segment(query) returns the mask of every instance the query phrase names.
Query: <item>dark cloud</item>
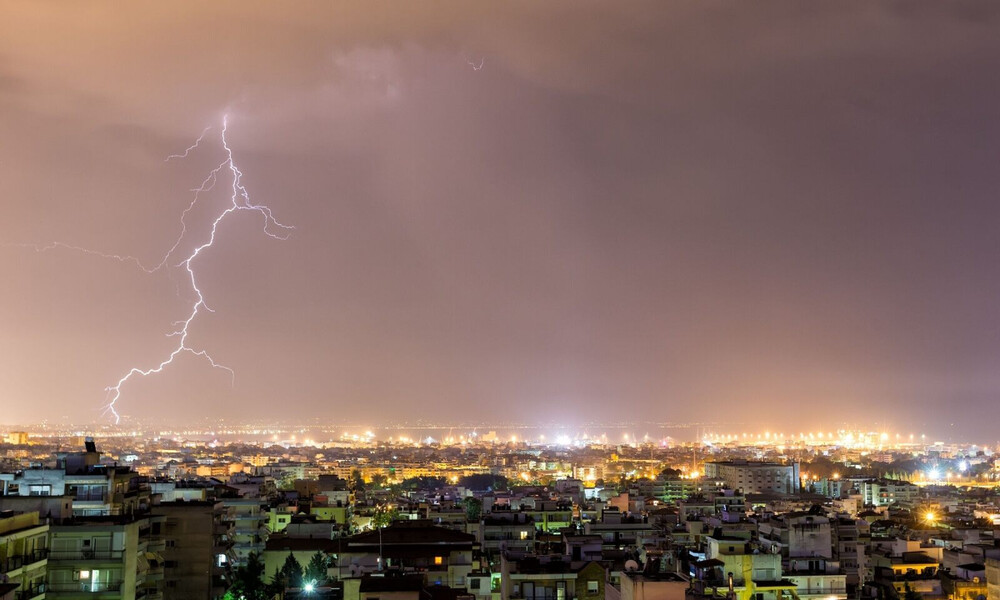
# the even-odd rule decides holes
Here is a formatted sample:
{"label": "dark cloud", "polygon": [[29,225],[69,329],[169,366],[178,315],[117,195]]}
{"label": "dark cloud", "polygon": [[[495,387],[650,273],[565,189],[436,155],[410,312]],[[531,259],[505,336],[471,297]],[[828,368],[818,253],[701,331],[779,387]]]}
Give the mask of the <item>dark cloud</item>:
{"label": "dark cloud", "polygon": [[[196,322],[194,342],[237,370],[237,385],[194,359],[124,390],[124,412],[177,419],[197,414],[310,416],[373,422],[422,414],[445,420],[699,419],[779,426],[884,423],[928,431],[946,415],[982,438],[998,387],[993,367],[1000,358],[997,217],[998,9],[979,3],[656,3],[343,3],[298,9],[251,3],[99,5],[12,4],[0,28],[0,92],[8,109],[0,114],[0,194],[7,208],[0,232],[5,242],[59,241],[155,261],[176,237],[189,192],[222,157],[213,137],[190,160],[162,162],[230,112],[230,139],[252,194],[298,228],[286,243],[262,236],[256,218],[233,219],[197,267],[213,312]],[[0,325],[8,341],[0,351],[0,397],[15,399],[6,420],[37,419],[50,412],[90,417],[103,399],[101,390],[132,365],[156,362],[171,341],[161,335],[185,312],[185,282],[66,252],[6,251],[0,254],[6,281],[0,294]],[[468,65],[469,57],[486,57],[482,71]]]}

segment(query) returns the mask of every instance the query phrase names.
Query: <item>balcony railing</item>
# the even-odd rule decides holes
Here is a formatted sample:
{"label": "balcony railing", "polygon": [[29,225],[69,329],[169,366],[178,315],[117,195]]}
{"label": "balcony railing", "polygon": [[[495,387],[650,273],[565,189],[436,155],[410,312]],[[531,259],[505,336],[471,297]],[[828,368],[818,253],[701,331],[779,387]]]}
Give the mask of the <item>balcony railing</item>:
{"label": "balcony railing", "polygon": [[846,595],[846,587],[841,587],[836,586],[832,587],[804,588],[796,588],[796,593],[800,596],[810,595],[841,596]]}
{"label": "balcony railing", "polygon": [[31,600],[45,594],[46,590],[46,585],[42,583],[29,587],[23,587],[17,590],[15,597],[15,600]]}
{"label": "balcony railing", "polygon": [[57,583],[49,583],[47,587],[47,592],[73,592],[94,593],[120,591],[123,583],[122,581],[110,582],[101,582],[79,581],[81,582]]}
{"label": "balcony railing", "polygon": [[0,571],[7,573],[18,569],[44,560],[47,556],[47,549],[39,549],[23,555],[9,557],[0,561]]}
{"label": "balcony railing", "polygon": [[92,492],[90,493],[80,493],[73,496],[74,502],[105,502],[105,494],[102,492]]}
{"label": "balcony railing", "polygon": [[555,590],[542,590],[536,589],[533,594],[523,594],[518,590],[511,590],[510,598],[520,600],[557,600],[557,595]]}
{"label": "balcony railing", "polygon": [[49,551],[48,558],[53,561],[64,560],[121,560],[123,554],[123,550],[105,550],[84,549],[80,550],[56,551]]}

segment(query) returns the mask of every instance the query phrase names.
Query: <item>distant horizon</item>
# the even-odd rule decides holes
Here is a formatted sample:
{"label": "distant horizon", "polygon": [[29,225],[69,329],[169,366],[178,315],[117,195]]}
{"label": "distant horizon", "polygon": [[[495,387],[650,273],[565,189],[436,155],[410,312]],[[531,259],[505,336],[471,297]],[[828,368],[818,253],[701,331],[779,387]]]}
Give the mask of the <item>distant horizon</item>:
{"label": "distant horizon", "polygon": [[[932,431],[902,432],[889,428],[873,428],[842,426],[823,429],[774,430],[742,424],[676,423],[649,421],[572,425],[553,423],[506,423],[500,424],[465,422],[437,424],[402,422],[379,425],[368,423],[350,423],[312,419],[306,422],[293,420],[264,422],[259,420],[207,419],[171,424],[150,420],[126,419],[118,425],[99,421],[85,424],[48,422],[11,424],[0,423],[0,433],[17,431],[58,432],[63,435],[122,435],[132,431],[181,433],[188,432],[201,436],[212,433],[228,436],[253,435],[263,438],[277,431],[289,435],[307,431],[317,442],[339,441],[346,434],[354,434],[364,439],[364,432],[373,432],[372,441],[385,441],[406,434],[421,433],[416,441],[425,439],[428,434],[439,442],[448,434],[457,440],[459,436],[482,436],[497,433],[500,442],[507,441],[513,433],[517,441],[558,445],[560,441],[597,440],[606,434],[606,444],[655,444],[669,439],[679,443],[707,442],[753,444],[780,440],[795,442],[807,438],[814,444],[836,445],[835,441],[842,433],[885,435],[885,445],[908,445],[930,446],[937,444],[975,445],[985,447],[1000,446],[1000,434],[996,440],[975,439],[971,436],[961,437],[935,435]],[[317,434],[328,433],[327,439]]]}

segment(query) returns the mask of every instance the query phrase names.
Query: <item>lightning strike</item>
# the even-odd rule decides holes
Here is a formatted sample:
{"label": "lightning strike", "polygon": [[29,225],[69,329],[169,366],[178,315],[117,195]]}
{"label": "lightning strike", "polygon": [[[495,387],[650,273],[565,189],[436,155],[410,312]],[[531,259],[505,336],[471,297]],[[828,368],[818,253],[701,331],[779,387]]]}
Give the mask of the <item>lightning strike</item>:
{"label": "lightning strike", "polygon": [[478,65],[470,59],[466,58],[466,63],[472,67],[474,71],[479,71],[483,69],[485,61],[485,57],[482,57]]}
{"label": "lightning strike", "polygon": [[[198,199],[199,195],[212,189],[218,181],[221,172],[228,170],[232,180],[231,204],[213,220],[207,241],[198,246],[185,258],[175,265],[186,270],[196,298],[189,315],[185,320],[175,322],[177,329],[167,336],[179,338],[178,344],[168,356],[156,366],[146,369],[133,367],[113,385],[106,389],[109,395],[107,410],[114,416],[116,423],[121,421],[116,405],[122,394],[122,386],[134,376],[146,376],[160,372],[180,354],[186,352],[206,359],[212,367],[228,371],[235,383],[235,373],[231,368],[217,362],[207,351],[194,349],[188,345],[189,327],[202,309],[211,312],[198,285],[193,263],[203,252],[214,244],[219,226],[226,217],[238,211],[256,211],[263,217],[263,232],[270,237],[281,240],[287,239],[289,231],[295,228],[277,221],[269,207],[253,203],[247,190],[242,183],[243,174],[236,164],[226,136],[228,129],[228,116],[224,116],[220,139],[226,155],[225,159],[209,173],[200,186],[194,189],[194,198],[182,214],[182,232],[156,269],[165,265],[186,234],[186,218]],[[185,156],[198,146],[207,131],[208,127],[195,143],[184,152]],[[281,233],[275,233],[270,227],[276,227]]]}
{"label": "lightning strike", "polygon": [[[112,385],[105,388],[107,404],[104,411],[113,415],[116,425],[121,418],[116,404],[121,399],[123,386],[137,375],[143,377],[162,372],[179,354],[186,353],[205,359],[211,367],[227,371],[235,384],[235,370],[218,362],[205,350],[192,347],[188,341],[190,326],[202,311],[214,312],[208,305],[199,287],[194,265],[197,258],[215,243],[220,224],[229,216],[240,211],[257,212],[263,220],[263,232],[273,239],[286,240],[294,226],[283,224],[276,219],[268,206],[254,203],[242,181],[243,173],[238,167],[227,138],[228,126],[228,115],[223,118],[220,139],[225,158],[209,173],[198,187],[191,190],[193,197],[180,216],[181,230],[177,238],[158,263],[150,268],[134,256],[107,253],[59,242],[44,244],[4,244],[10,246],[30,248],[38,252],[45,252],[58,249],[70,250],[134,265],[146,273],[152,274],[166,267],[184,268],[195,299],[186,318],[173,323],[174,330],[165,336],[178,338],[178,343],[166,357],[154,366],[146,368],[133,367]],[[187,219],[203,194],[212,190],[225,175],[231,178],[230,202],[212,221],[207,240],[196,246],[187,256],[172,265],[171,260],[188,233]],[[181,153],[168,156],[166,160],[185,158],[198,148],[212,127],[206,127],[196,141]]]}

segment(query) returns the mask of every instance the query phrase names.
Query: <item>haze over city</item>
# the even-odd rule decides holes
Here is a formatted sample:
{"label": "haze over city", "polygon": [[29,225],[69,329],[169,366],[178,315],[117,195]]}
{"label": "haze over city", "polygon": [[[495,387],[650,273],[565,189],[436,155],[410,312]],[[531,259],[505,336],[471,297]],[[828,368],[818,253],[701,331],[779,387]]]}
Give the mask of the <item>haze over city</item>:
{"label": "haze over city", "polygon": [[[196,296],[181,262],[203,244],[234,191],[228,166],[185,218],[186,236],[165,268],[149,274],[112,254],[156,266],[182,232],[182,215],[209,174],[227,158],[221,128],[250,199],[272,211],[238,210],[220,223],[214,243],[191,261],[206,306],[189,325],[190,348],[207,352],[233,374],[185,351],[161,372],[125,381],[116,408],[124,417],[173,425],[202,419],[322,421],[381,426],[417,420],[448,423],[714,423],[719,433],[859,428],[994,443],[1000,381],[999,169],[1000,8],[982,3],[683,3],[436,3],[344,2],[294,11],[266,3],[130,4],[105,11],[90,4],[6,3],[0,11],[0,334],[0,426],[47,421],[114,424],[105,392],[133,368],[153,369],[178,346],[177,321],[189,318]],[[267,215],[291,227],[277,239],[264,230]]]}

